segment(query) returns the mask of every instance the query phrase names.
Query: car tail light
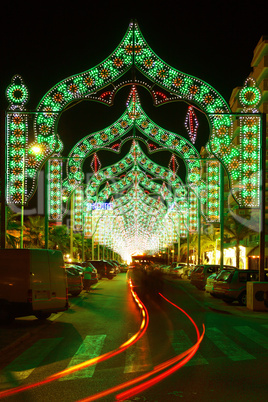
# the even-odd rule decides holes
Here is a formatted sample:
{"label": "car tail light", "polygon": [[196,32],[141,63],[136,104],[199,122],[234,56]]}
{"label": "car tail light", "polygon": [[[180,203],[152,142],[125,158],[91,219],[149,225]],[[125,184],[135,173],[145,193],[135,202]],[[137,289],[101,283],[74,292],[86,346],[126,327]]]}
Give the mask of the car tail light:
{"label": "car tail light", "polygon": [[29,289],[27,293],[27,301],[28,303],[32,303],[32,289]]}

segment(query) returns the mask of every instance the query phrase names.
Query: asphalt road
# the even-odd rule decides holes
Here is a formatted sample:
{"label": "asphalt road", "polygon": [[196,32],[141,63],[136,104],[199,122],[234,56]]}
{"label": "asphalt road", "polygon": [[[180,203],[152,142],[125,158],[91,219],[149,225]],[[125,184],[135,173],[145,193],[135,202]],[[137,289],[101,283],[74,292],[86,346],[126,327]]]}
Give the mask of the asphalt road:
{"label": "asphalt road", "polygon": [[[187,280],[165,281],[163,295],[176,305],[172,305],[162,298],[143,297],[143,301],[149,313],[149,325],[144,337],[124,351],[104,361],[74,372],[61,378],[3,398],[8,401],[67,401],[79,401],[151,372],[161,364],[179,355],[194,345],[197,341],[196,329],[191,319],[195,322],[201,334],[203,323],[205,327],[205,335],[198,350],[191,360],[172,374],[159,382],[133,396],[125,395],[118,399],[117,395],[134,388],[134,384],[98,399],[107,402],[119,400],[136,401],[167,402],[182,399],[186,401],[262,401],[267,399],[268,385],[267,377],[268,333],[267,313],[253,312],[237,305],[230,306],[193,287]],[[88,294],[83,293],[78,297],[70,299],[71,307],[67,312],[61,313],[42,324],[32,317],[17,320],[12,324],[1,328],[0,340],[2,344],[0,384],[1,390],[14,389],[29,384],[36,384],[65,369],[117,349],[140,329],[142,318],[139,308],[133,298],[126,282],[126,274],[120,274],[111,281],[104,279]],[[175,363],[138,383],[143,383],[174,367]],[[10,334],[17,332],[19,335],[15,341]],[[185,311],[191,318],[187,317],[181,309]],[[10,333],[9,346],[7,339]]]}

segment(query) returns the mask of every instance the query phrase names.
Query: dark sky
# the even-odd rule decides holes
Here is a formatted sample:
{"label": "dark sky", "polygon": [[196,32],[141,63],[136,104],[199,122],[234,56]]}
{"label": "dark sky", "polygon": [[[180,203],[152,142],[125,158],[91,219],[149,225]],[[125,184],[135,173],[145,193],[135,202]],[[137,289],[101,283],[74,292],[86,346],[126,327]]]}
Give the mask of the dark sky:
{"label": "dark sky", "polygon": [[[266,1],[257,1],[247,3],[243,1],[189,1],[171,0],[127,1],[74,1],[48,0],[44,2],[20,1],[5,2],[1,7],[1,88],[1,109],[5,109],[7,105],[4,95],[5,90],[14,74],[21,74],[30,92],[29,108],[34,109],[48,90],[60,81],[71,75],[87,70],[104,60],[118,45],[125,33],[131,19],[136,19],[147,42],[160,58],[180,71],[193,75],[206,81],[211,85],[228,101],[234,87],[241,86],[251,70],[250,65],[254,49],[262,35],[268,35]],[[73,145],[73,138],[79,138],[106,126],[118,118],[125,103],[127,94],[119,91],[114,109],[88,102],[86,106],[81,104],[78,114],[79,123],[76,128],[73,116],[75,109],[64,117],[58,125],[66,141],[66,153]],[[176,107],[173,103],[168,109],[167,105],[159,107],[153,117],[161,125],[178,133],[183,126],[183,121],[178,122],[176,115]],[[155,108],[148,106],[147,113]],[[82,122],[82,114],[88,117]]]}

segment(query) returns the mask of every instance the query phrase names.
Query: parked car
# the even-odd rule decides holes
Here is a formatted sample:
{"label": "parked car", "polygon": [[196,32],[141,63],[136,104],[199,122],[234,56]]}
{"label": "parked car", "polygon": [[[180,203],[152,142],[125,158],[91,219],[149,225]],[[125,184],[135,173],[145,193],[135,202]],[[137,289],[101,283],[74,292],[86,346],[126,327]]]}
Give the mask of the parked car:
{"label": "parked car", "polygon": [[213,287],[212,293],[213,295],[222,299],[227,303],[231,303],[234,301],[238,301],[240,305],[246,305],[247,301],[246,289],[248,281],[258,281],[259,277],[259,272],[256,270],[243,270],[235,268],[236,269],[223,269],[217,277]]}
{"label": "parked car", "polygon": [[[209,265],[204,264],[202,265],[198,265],[191,275],[191,283],[199,289],[204,290],[208,276],[209,276],[214,273],[219,273],[220,271],[220,265],[213,264]],[[235,267],[224,265],[223,268],[235,269]]]}
{"label": "parked car", "polygon": [[102,260],[90,260],[89,262],[96,268],[98,273],[99,279],[101,279],[104,277],[105,277],[111,280],[112,279],[116,276],[116,272],[115,269],[112,264],[108,261]]}
{"label": "parked car", "polygon": [[121,263],[120,266],[120,271],[123,272],[127,272],[128,268],[128,265],[124,263]]}
{"label": "parked car", "polygon": [[74,265],[78,268],[76,269],[81,269],[82,272],[83,288],[85,288],[84,285],[84,272],[86,267],[91,266],[92,270],[90,284],[90,286],[98,282],[98,273],[96,268],[89,262],[83,261],[85,262],[71,262],[67,264],[67,263],[64,265]]}
{"label": "parked car", "polygon": [[173,262],[170,267],[170,275],[174,277],[183,278],[188,277],[188,271],[195,265],[181,262]]}
{"label": "parked car", "polygon": [[187,263],[179,263],[178,275],[181,279],[188,278],[188,274],[190,270],[194,268],[195,266],[196,265],[192,264],[187,265]]}
{"label": "parked car", "polygon": [[211,294],[212,290],[213,292],[214,283],[216,279],[216,277],[220,274],[216,273],[211,274],[213,275],[208,276],[205,287],[205,291]]}
{"label": "parked car", "polygon": [[193,266],[193,267],[189,269],[188,274],[188,279],[190,280],[193,273],[197,268],[198,270],[198,266]]}
{"label": "parked car", "polygon": [[169,274],[170,270],[170,266],[168,265],[161,265],[160,267],[159,265],[159,270],[164,274]]}
{"label": "parked car", "polygon": [[112,264],[113,268],[114,267],[116,274],[117,274],[121,272],[120,269],[119,263],[115,260],[108,260],[109,263]]}
{"label": "parked car", "polygon": [[174,262],[169,265],[169,272],[170,276],[174,278],[178,278],[180,276],[178,272],[181,267],[179,263],[178,262]]}
{"label": "parked car", "polygon": [[83,289],[83,278],[82,280],[83,274],[83,270],[79,266],[71,264],[65,264],[65,266],[67,277],[68,293],[69,293],[74,296],[78,296],[81,292]]}

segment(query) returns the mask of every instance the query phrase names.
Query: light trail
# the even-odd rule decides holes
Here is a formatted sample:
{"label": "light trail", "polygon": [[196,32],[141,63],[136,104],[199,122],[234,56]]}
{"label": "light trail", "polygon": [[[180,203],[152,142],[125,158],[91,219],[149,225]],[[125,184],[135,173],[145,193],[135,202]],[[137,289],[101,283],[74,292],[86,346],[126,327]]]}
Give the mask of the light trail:
{"label": "light trail", "polygon": [[[156,384],[172,374],[178,370],[186,364],[194,355],[197,351],[203,338],[205,332],[205,328],[203,323],[203,328],[202,339],[200,333],[196,324],[192,318],[181,308],[169,300],[160,293],[158,294],[172,305],[178,309],[187,316],[187,318],[191,321],[195,328],[197,336],[197,341],[192,350],[185,358],[178,363],[174,365],[174,366],[153,378],[122,393],[116,396],[116,400],[123,401],[132,397],[142,392]],[[169,361],[162,364],[157,367],[159,371],[173,364]],[[151,375],[156,374],[152,370]]]}
{"label": "light trail", "polygon": [[205,331],[203,325],[203,331],[201,335],[199,340],[190,348],[179,355],[170,359],[167,361],[157,366],[151,371],[140,376],[136,378],[126,382],[118,385],[109,389],[85,398],[78,401],[79,402],[90,402],[99,399],[128,387],[147,379],[149,377],[156,374],[166,368],[169,367],[185,357],[195,350],[199,345],[203,339]]}
{"label": "light trail", "polygon": [[[151,371],[140,376],[132,380],[128,381],[116,386],[101,392],[85,398],[78,401],[79,402],[91,402],[117,392],[123,389],[145,380],[147,381],[128,390],[116,396],[116,400],[123,401],[132,397],[151,387],[157,383],[161,381],[178,370],[188,362],[194,355],[197,351],[203,339],[205,332],[205,327],[203,323],[203,331],[201,335],[196,324],[192,318],[181,308],[169,300],[160,293],[159,293],[162,298],[181,311],[191,321],[194,326],[197,336],[197,342],[190,348],[179,355],[164,362],[157,366]],[[147,380],[149,377],[153,376],[171,366],[174,366],[169,369],[165,371],[157,376],[149,380]]]}
{"label": "light trail", "polygon": [[133,296],[141,311],[142,319],[139,330],[129,339],[121,345],[116,349],[94,358],[54,374],[46,378],[42,381],[36,383],[23,386],[20,386],[0,392],[0,399],[28,390],[50,383],[76,371],[78,371],[106,360],[123,352],[139,340],[143,336],[147,329],[149,321],[149,317],[148,312],[146,308],[132,288],[132,283],[130,283],[130,288]]}

